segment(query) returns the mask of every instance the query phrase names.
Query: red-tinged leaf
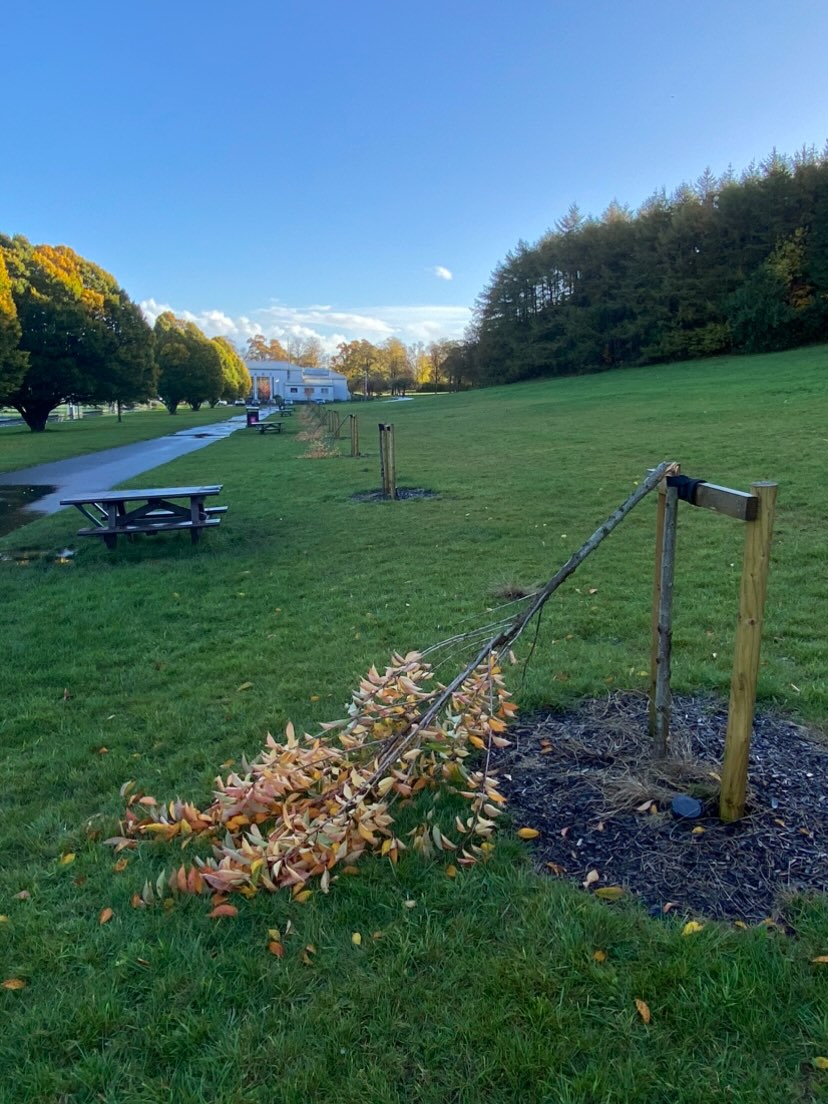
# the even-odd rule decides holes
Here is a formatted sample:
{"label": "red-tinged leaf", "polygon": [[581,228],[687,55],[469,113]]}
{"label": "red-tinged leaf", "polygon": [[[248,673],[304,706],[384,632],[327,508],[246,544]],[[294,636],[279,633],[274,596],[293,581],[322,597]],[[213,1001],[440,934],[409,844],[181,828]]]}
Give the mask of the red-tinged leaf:
{"label": "red-tinged leaf", "polygon": [[18,978],[11,978],[5,980],[1,983],[3,988],[12,991],[25,989],[27,982]]}
{"label": "red-tinged leaf", "polygon": [[110,907],[106,907],[99,913],[99,924],[102,925],[107,923],[114,917],[114,910]]}
{"label": "red-tinged leaf", "polygon": [[134,893],[130,900],[131,907],[137,909],[146,907],[145,903],[140,894],[138,893]]}
{"label": "red-tinged leaf", "polygon": [[651,1012],[649,1007],[646,1002],[636,997],[635,1002],[636,1009],[642,1020],[645,1024],[649,1024],[651,1020]]}
{"label": "red-tinged leaf", "polygon": [[215,907],[208,915],[211,918],[234,917],[238,915],[238,910],[235,906],[227,904],[222,904]]}
{"label": "red-tinged leaf", "polygon": [[203,891],[204,886],[204,882],[200,873],[195,867],[191,867],[187,877],[187,887],[189,892],[196,895],[200,895]]}
{"label": "red-tinged leaf", "polygon": [[146,795],[137,799],[138,803],[139,803],[145,806],[156,806],[158,803],[156,799],[152,796]]}
{"label": "red-tinged leaf", "polygon": [[120,858],[113,866],[113,871],[117,873],[121,873],[127,868],[129,864],[129,860],[126,858]]}
{"label": "red-tinged leaf", "polygon": [[268,948],[269,952],[279,958],[283,958],[284,954],[284,946],[279,942],[273,940],[268,943]]}

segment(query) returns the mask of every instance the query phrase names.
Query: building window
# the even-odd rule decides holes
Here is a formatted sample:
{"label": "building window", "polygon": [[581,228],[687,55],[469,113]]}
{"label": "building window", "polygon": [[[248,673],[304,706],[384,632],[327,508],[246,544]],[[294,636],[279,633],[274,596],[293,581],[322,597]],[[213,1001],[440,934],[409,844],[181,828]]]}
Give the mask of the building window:
{"label": "building window", "polygon": [[288,390],[293,394],[298,393],[298,388],[296,387],[292,387]]}

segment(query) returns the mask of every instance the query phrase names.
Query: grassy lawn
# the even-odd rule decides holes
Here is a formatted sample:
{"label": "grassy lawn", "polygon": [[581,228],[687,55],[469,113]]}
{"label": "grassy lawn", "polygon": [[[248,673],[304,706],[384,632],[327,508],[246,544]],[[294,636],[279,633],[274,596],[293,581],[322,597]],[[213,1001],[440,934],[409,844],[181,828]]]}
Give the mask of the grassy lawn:
{"label": "grassy lawn", "polygon": [[[171,908],[131,909],[135,889],[182,860],[177,848],[144,844],[121,872],[100,840],[115,830],[127,778],[161,799],[179,796],[206,803],[214,776],[292,721],[301,729],[342,716],[351,689],[370,664],[384,665],[391,651],[425,646],[489,620],[503,586],[544,582],[629,492],[648,466],[675,458],[690,475],[746,490],[754,479],[776,479],[780,490],[760,685],[761,702],[821,725],[828,715],[823,486],[828,349],[664,367],[357,407],[364,458],[304,460],[295,417],[280,437],[241,432],[151,474],[152,484],[224,483],[225,521],[196,548],[182,535],[141,540],[110,553],[89,540],[67,564],[51,555],[73,541],[80,518],[66,510],[0,540],[3,713],[0,719],[0,979],[22,978],[26,988],[0,992],[0,1101],[217,1104],[548,1102],[554,1104],[828,1101],[828,1074],[811,1063],[828,1052],[827,968],[810,960],[828,953],[828,906],[821,900],[790,905],[794,939],[766,926],[744,930],[708,923],[698,934],[682,936],[683,917],[651,918],[632,902],[607,903],[530,871],[526,848],[504,829],[489,862],[447,878],[444,863],[406,854],[397,868],[371,858],[302,905],[282,893],[240,901],[236,919],[209,920],[206,901],[185,898]],[[547,605],[530,664],[510,677],[524,711],[646,683],[655,502],[647,499]],[[744,531],[737,522],[683,506],[679,528],[674,647],[675,689],[727,695]],[[394,503],[356,503],[350,496],[379,487],[376,424],[395,423],[399,486],[430,488],[438,497]],[[69,440],[75,425],[21,438],[27,464],[54,458],[52,437]],[[267,954],[268,928],[287,929],[284,959]],[[184,428],[185,420],[147,414],[163,427]],[[456,805],[445,796],[438,815],[450,824]],[[401,811],[403,831],[417,822],[415,807]],[[647,1002],[652,1019],[645,1025],[634,1001]]]}
{"label": "grassy lawn", "polygon": [[225,420],[241,412],[230,407],[207,408],[195,412],[183,407],[173,418],[163,409],[125,413],[120,424],[114,415],[91,417],[69,422],[49,423],[43,433],[32,433],[25,425],[20,427],[0,427],[0,474],[40,464],[61,460],[170,434],[189,428]]}

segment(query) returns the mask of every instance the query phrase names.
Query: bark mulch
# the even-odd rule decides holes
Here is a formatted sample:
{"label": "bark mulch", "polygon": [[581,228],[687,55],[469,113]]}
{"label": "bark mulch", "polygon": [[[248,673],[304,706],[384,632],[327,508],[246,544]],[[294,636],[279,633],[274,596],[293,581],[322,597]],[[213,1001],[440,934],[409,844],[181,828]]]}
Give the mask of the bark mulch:
{"label": "bark mulch", "polygon": [[[726,706],[716,699],[675,696],[671,732],[672,754],[668,763],[654,766],[649,755],[647,696],[620,692],[602,700],[589,700],[568,713],[539,713],[510,728],[513,746],[496,753],[496,767],[516,825],[537,828],[541,835],[531,844],[538,870],[586,884],[591,892],[616,886],[639,898],[653,915],[675,912],[750,923],[784,919],[784,903],[792,894],[828,890],[828,747],[818,734],[773,713],[757,713],[750,755],[750,785],[747,815],[738,823],[724,824],[717,815],[717,787],[727,720]],[[702,814],[695,818],[676,817],[670,809],[676,795],[689,795],[702,801]]]}

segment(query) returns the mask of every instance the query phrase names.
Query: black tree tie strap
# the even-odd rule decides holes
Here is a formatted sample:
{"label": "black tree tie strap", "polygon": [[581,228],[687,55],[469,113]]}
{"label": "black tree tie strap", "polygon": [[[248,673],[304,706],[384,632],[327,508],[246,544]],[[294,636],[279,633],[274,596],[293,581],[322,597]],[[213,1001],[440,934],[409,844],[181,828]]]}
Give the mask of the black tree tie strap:
{"label": "black tree tie strap", "polygon": [[696,490],[699,485],[708,482],[703,479],[695,479],[685,475],[676,475],[674,476],[668,476],[666,480],[668,486],[677,488],[678,499],[683,500],[695,505],[695,498]]}

